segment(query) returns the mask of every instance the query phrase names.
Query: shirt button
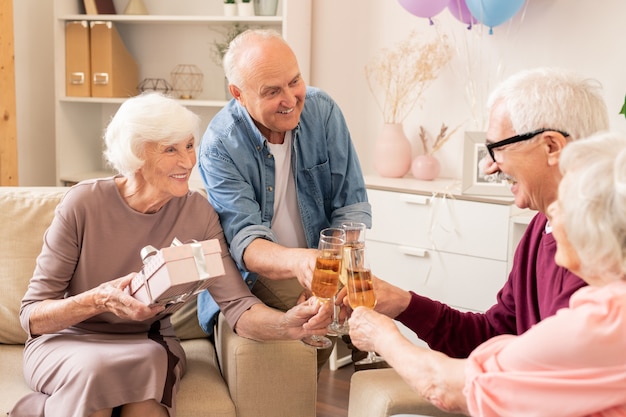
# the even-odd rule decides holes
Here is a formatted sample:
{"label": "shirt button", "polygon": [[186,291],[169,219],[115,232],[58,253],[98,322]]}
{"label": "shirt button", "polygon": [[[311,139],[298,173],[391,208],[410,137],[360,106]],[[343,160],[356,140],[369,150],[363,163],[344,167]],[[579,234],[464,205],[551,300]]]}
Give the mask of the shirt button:
{"label": "shirt button", "polygon": [[247,280],[246,283],[248,286],[252,286],[253,283],[252,280]]}
{"label": "shirt button", "polygon": [[271,159],[272,157],[273,159],[273,155],[272,154],[268,154],[267,157]]}
{"label": "shirt button", "polygon": [[268,192],[272,192],[273,191],[273,187],[272,186],[268,186],[267,188]]}

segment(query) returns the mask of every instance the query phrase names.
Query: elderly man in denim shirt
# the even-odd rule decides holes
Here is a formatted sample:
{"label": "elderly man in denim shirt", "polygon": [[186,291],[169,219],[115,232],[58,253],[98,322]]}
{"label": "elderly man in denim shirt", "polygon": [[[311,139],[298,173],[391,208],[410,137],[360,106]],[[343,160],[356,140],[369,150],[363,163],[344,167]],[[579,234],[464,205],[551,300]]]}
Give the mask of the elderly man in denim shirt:
{"label": "elderly man in denim shirt", "polygon": [[[309,290],[315,263],[319,233],[323,228],[340,225],[344,221],[356,221],[371,226],[371,211],[359,162],[342,112],[332,98],[322,91],[305,85],[295,54],[277,33],[265,30],[248,30],[232,41],[224,58],[224,67],[233,99],[213,118],[205,134],[200,149],[199,169],[210,200],[219,215],[232,256],[242,272],[243,277],[254,293],[268,305],[284,311],[293,306],[304,291]],[[203,329],[210,335],[217,307],[206,290],[198,298],[198,316]]]}

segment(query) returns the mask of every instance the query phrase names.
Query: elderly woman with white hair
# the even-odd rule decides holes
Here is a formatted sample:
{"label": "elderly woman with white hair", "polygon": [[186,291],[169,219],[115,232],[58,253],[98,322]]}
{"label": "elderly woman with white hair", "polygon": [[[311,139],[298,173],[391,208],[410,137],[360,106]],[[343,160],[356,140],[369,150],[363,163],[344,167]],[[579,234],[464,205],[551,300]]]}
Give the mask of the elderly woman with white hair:
{"label": "elderly woman with white hair", "polygon": [[188,181],[196,160],[196,146],[199,136],[200,120],[195,114],[174,100],[157,93],[147,93],[123,102],[105,132],[106,158],[120,174],[111,177],[84,181],[69,189],[56,211],[51,225],[45,233],[43,247],[21,306],[20,319],[29,336],[24,352],[24,372],[26,380],[34,392],[21,399],[12,411],[11,416],[133,416],[174,416],[176,412],[176,391],[186,367],[185,353],[162,306],[150,307],[130,296],[126,290],[131,280],[142,267],[140,252],[144,246],[167,247],[176,238],[183,242],[218,239],[226,274],[213,282],[210,290],[229,324],[241,336],[257,340],[280,339],[299,339],[306,335],[326,333],[325,327],[330,321],[330,309],[310,300],[284,313],[269,308],[251,294],[229,254],[218,216],[204,196],[189,190]]}
{"label": "elderly woman with white hair", "polygon": [[626,135],[614,133],[603,133],[569,144],[562,152],[560,168],[564,176],[559,186],[558,199],[549,206],[547,213],[557,245],[556,263],[574,272],[589,284],[571,295],[569,306],[537,324],[522,335],[499,335],[478,346],[467,359],[453,359],[442,353],[415,346],[400,333],[391,319],[372,310],[360,307],[355,309],[349,322],[352,342],[361,349],[379,352],[417,392],[442,409],[479,416],[626,416],[626,215]]}

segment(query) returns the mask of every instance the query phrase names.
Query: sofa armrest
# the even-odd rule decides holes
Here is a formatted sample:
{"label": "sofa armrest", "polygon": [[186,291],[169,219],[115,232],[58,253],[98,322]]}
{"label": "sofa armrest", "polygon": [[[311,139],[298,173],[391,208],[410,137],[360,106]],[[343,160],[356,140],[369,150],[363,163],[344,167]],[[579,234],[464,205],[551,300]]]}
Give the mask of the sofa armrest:
{"label": "sofa armrest", "polygon": [[287,417],[316,417],[317,378],[317,353],[315,349],[305,346],[299,341],[277,341],[259,342],[241,337],[235,334],[220,313],[215,332],[215,343],[222,374],[237,410],[237,417],[256,417],[260,416]]}
{"label": "sofa armrest", "polygon": [[387,417],[397,414],[412,414],[436,417],[457,417],[462,415],[444,412],[433,405],[417,393],[392,369],[374,369],[355,372],[351,378],[350,388],[348,417]]}

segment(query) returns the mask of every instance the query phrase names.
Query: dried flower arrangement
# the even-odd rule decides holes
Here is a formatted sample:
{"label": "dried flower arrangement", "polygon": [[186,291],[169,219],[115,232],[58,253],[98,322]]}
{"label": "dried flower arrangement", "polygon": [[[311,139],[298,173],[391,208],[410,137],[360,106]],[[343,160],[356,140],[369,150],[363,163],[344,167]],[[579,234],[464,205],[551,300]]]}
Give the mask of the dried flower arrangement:
{"label": "dried flower arrangement", "polygon": [[[440,71],[452,59],[452,50],[446,35],[442,35],[431,41],[427,42],[421,40],[417,32],[413,31],[392,49],[383,49],[380,54],[365,67],[365,72],[369,88],[383,114],[384,123],[401,123],[405,119],[425,90],[438,76]],[[377,92],[376,86],[382,88],[382,98]]]}
{"label": "dried flower arrangement", "polygon": [[453,131],[448,132],[448,126],[442,123],[439,133],[433,142],[431,147],[429,145],[429,141],[427,137],[426,131],[423,126],[420,126],[419,138],[422,144],[423,150],[423,154],[431,156],[444,145],[457,130],[461,126],[458,126],[452,130]]}

